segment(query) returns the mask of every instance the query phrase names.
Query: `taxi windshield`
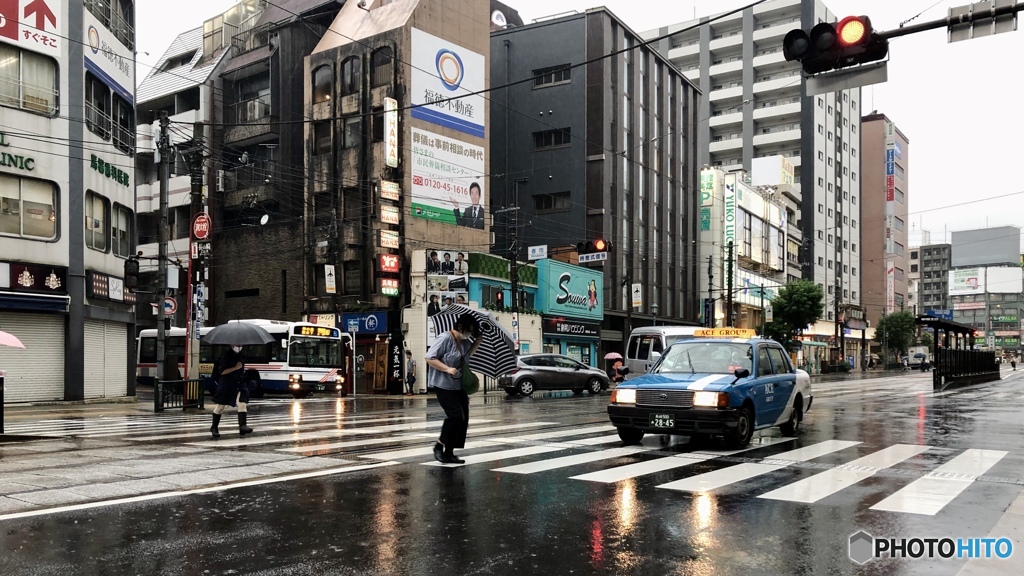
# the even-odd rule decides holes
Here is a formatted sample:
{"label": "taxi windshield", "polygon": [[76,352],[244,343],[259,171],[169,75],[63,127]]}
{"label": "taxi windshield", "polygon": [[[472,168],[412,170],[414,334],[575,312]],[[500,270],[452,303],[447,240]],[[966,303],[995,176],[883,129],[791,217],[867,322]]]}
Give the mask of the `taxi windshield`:
{"label": "taxi windshield", "polygon": [[683,341],[672,345],[651,372],[664,374],[687,373],[716,373],[731,374],[740,369],[752,370],[752,346],[748,344],[720,342]]}

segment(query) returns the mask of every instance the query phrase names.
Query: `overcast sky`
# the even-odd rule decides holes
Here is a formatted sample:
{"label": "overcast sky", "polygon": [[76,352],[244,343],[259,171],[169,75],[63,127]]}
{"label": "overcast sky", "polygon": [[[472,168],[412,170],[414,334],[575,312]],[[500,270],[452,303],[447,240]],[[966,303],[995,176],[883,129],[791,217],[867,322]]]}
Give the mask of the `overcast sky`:
{"label": "overcast sky", "polygon": [[[947,45],[945,30],[940,29],[891,40],[887,83],[863,88],[863,110],[884,112],[909,139],[912,150],[908,192],[911,230],[930,229],[933,242],[940,242],[952,230],[1024,223],[1024,179],[1020,178],[1024,121],[1019,107],[1023,72],[1017,60],[1024,51],[1024,30]],[[735,8],[749,3],[735,0],[609,0],[593,3],[583,0],[503,0],[518,11],[527,23],[536,18],[604,5],[638,32]],[[167,3],[148,0],[137,3],[139,77],[143,78],[177,34],[202,25],[203,21],[235,4],[234,0],[175,0],[172,11]],[[969,0],[825,0],[836,15],[867,14],[877,30],[888,30],[923,11],[914,23],[944,18],[949,7],[968,4]],[[995,201],[983,199],[1015,194]]]}

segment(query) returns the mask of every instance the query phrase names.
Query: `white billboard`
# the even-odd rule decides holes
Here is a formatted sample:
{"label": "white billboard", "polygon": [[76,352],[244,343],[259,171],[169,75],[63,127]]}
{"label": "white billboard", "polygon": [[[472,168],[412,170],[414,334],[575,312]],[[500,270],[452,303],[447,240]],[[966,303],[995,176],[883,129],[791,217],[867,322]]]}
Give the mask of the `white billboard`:
{"label": "white billboard", "polygon": [[[67,17],[68,11],[67,0],[0,0],[0,35],[3,39],[3,43],[14,44],[24,49],[45,54],[54,58],[60,58],[67,42]],[[81,2],[76,2],[76,9],[81,10]],[[81,11],[87,15],[88,11]]]}
{"label": "white billboard", "polygon": [[[466,94],[477,93],[485,89],[486,68],[484,56],[412,27],[411,34],[412,47],[411,100],[413,107],[410,114],[415,118],[482,138],[485,138],[485,103],[482,94],[459,97]],[[455,97],[459,99],[447,100]]]}
{"label": "white billboard", "polygon": [[84,44],[84,68],[94,75],[129,104],[134,105],[135,72],[134,67],[134,54],[129,50],[97,19],[87,10],[83,10]]}
{"label": "white billboard", "polygon": [[949,295],[954,296],[961,295],[982,294],[986,292],[985,271],[981,268],[969,268],[965,269],[950,270],[949,274]]}
{"label": "white billboard", "polygon": [[1000,294],[1019,294],[1024,291],[1024,278],[1022,278],[1022,269],[1018,267],[985,267],[986,288],[989,293]]}
{"label": "white billboard", "polygon": [[412,128],[412,199],[411,216],[484,230],[486,213],[485,164],[484,148],[427,131]]}

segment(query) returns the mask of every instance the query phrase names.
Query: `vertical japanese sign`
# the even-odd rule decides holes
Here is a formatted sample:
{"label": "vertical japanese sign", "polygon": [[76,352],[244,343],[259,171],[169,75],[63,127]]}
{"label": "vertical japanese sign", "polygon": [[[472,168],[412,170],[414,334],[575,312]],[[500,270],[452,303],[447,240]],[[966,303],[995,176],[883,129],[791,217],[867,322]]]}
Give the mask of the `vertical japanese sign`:
{"label": "vertical japanese sign", "polygon": [[397,168],[399,155],[398,134],[398,105],[396,100],[392,98],[384,98],[385,147],[385,155],[386,165],[393,168]]}
{"label": "vertical japanese sign", "polygon": [[716,172],[712,169],[703,169],[700,174],[700,198],[702,207],[709,207],[713,205],[715,185],[716,183]]}
{"label": "vertical japanese sign", "polygon": [[452,129],[481,138],[485,138],[485,102],[481,93],[485,88],[486,69],[484,56],[412,27],[411,32],[412,49],[411,100],[412,107],[411,115],[415,118]]}
{"label": "vertical japanese sign", "polygon": [[895,147],[893,123],[886,121],[885,136],[885,221],[884,253],[889,254],[894,254],[894,241],[893,237],[895,202]]}
{"label": "vertical japanese sign", "polygon": [[889,314],[895,312],[895,261],[890,260],[886,262],[886,313]]}
{"label": "vertical japanese sign", "polygon": [[337,282],[336,283],[335,265],[324,265],[325,269],[325,291],[329,294],[336,294],[336,288]]}

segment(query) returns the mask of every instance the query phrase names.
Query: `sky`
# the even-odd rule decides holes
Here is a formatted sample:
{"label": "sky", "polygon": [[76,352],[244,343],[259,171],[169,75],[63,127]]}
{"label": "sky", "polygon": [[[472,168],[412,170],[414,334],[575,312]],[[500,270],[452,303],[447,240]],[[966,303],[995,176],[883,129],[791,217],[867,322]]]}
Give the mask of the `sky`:
{"label": "sky", "polygon": [[[910,140],[911,160],[908,169],[909,231],[929,230],[933,244],[948,240],[952,231],[1007,225],[1020,225],[1024,220],[1024,181],[1016,170],[1022,161],[1019,135],[1024,132],[1024,119],[1019,106],[1023,72],[1013,63],[1024,50],[1024,31],[948,44],[944,28],[891,39],[887,83],[862,88],[862,110],[883,112]],[[637,32],[734,9],[750,2],[741,0],[609,0],[593,3],[586,0],[502,0],[519,11],[526,24],[537,18],[604,5]],[[138,73],[141,80],[179,33],[202,25],[203,21],[231,7],[235,0],[176,0],[173,11],[165,3],[148,0],[137,3]],[[916,16],[913,24],[944,18],[949,8],[968,4],[970,0],[825,0],[826,5],[839,17],[852,14],[869,16],[875,30],[889,30]]]}

